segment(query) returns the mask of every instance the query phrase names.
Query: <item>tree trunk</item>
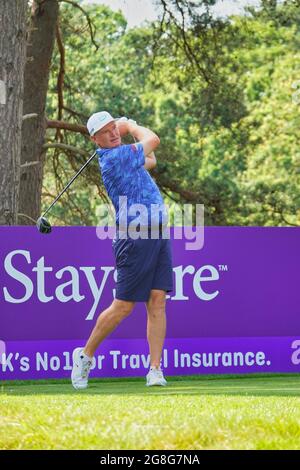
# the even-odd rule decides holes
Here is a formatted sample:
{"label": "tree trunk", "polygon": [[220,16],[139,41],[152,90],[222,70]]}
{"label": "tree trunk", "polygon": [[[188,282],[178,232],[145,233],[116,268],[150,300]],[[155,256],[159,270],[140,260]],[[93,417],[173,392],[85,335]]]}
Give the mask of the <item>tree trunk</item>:
{"label": "tree trunk", "polygon": [[43,147],[45,138],[46,127],[45,110],[51,60],[55,39],[55,31],[59,8],[57,0],[34,0],[32,5],[29,42],[27,50],[27,61],[25,71],[24,96],[24,115],[34,114],[35,116],[24,120],[22,131],[22,154],[21,159],[23,166],[21,173],[20,184],[19,223],[23,225],[33,223],[32,219],[36,220],[39,216],[41,211],[41,200],[43,173],[45,154]]}
{"label": "tree trunk", "polygon": [[17,224],[17,219],[19,195],[20,161],[21,157],[21,133],[23,102],[23,89],[24,71],[26,56],[26,24],[27,0],[0,0],[0,118],[0,125],[1,129],[0,136],[0,225],[13,225]]}

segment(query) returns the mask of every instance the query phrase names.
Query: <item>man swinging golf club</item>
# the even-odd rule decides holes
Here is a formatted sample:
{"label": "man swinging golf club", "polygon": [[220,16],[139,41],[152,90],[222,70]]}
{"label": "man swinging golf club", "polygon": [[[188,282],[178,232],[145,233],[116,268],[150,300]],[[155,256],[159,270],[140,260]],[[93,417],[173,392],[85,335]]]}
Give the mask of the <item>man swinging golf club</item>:
{"label": "man swinging golf club", "polygon": [[[92,115],[87,124],[91,138],[99,147],[74,176],[37,221],[37,229],[44,234],[50,234],[51,226],[46,216],[65,192],[90,163],[97,154],[104,184],[116,210],[116,225],[118,229],[113,245],[117,269],[117,282],[115,299],[109,308],[102,312],[85,347],[74,349],[73,358],[72,383],[76,389],[87,388],[89,371],[92,364],[92,359],[97,347],[133,309],[135,302],[145,301],[148,315],[147,336],[150,352],[150,370],[147,376],[147,385],[166,385],[160,365],[166,327],[165,308],[166,292],[173,290],[171,248],[169,238],[161,238],[167,223],[167,216],[159,189],[146,170],[155,167],[156,159],[153,150],[159,145],[159,138],[151,131],[126,118],[116,120],[105,111]],[[130,238],[131,217],[127,215],[129,209],[135,205],[147,209],[139,219],[140,227],[143,239]],[[132,145],[121,145],[121,137],[129,133],[140,142]],[[153,218],[150,208],[158,206],[158,211]],[[119,198],[126,198],[126,205],[123,200],[119,204]]]}
{"label": "man swinging golf club", "polygon": [[[84,348],[76,348],[73,353],[72,385],[75,389],[85,389],[88,384],[88,377],[94,355],[99,345],[132,311],[136,302],[145,302],[147,311],[147,337],[150,355],[150,369],[146,379],[146,386],[158,385],[163,386],[167,384],[160,366],[161,359],[166,330],[166,293],[173,290],[171,243],[169,237],[163,237],[163,232],[167,222],[167,217],[160,191],[147,170],[156,167],[156,159],[153,152],[160,143],[159,137],[149,129],[138,125],[134,121],[126,119],[116,120],[106,110],[92,114],[87,123],[87,127],[92,140],[98,147],[97,152],[104,185],[116,211],[116,235],[112,243],[117,269],[116,295],[111,305],[100,314],[88,340]],[[143,205],[142,215],[139,219],[140,238],[130,237],[131,222],[137,217],[129,215],[134,204]],[[123,145],[120,138],[130,133],[137,142],[135,144]],[[126,198],[126,207],[120,200]],[[154,205],[159,209],[153,213]]]}

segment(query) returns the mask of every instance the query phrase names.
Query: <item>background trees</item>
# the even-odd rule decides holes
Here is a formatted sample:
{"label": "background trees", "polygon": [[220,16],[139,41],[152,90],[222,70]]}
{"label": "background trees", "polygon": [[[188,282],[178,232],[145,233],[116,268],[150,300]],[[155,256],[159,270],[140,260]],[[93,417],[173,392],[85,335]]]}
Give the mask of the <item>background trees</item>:
{"label": "background trees", "polygon": [[0,142],[0,224],[5,225],[17,224],[17,218],[19,199],[19,181],[21,158],[21,131],[23,107],[22,97],[23,95],[23,79],[25,63],[26,27],[26,12],[27,0],[0,0],[0,7],[0,121],[1,125]]}
{"label": "background trees", "polygon": [[[298,225],[300,221],[299,165],[300,159],[298,148],[299,130],[300,77],[299,70],[300,8],[298,2],[288,0],[282,3],[263,0],[260,9],[249,9],[247,16],[219,19],[212,16],[210,7],[215,1],[160,0],[163,14],[159,21],[128,30],[124,16],[103,6],[87,6],[76,0],[51,1],[51,13],[46,28],[35,32],[34,43],[48,44],[42,54],[44,63],[49,65],[56,24],[56,41],[51,60],[51,68],[44,113],[43,103],[48,78],[37,47],[30,74],[25,74],[27,85],[26,113],[36,112],[40,119],[24,121],[22,162],[40,162],[22,169],[20,213],[26,214],[28,223],[39,214],[42,188],[42,206],[46,207],[93,150],[84,125],[89,115],[98,109],[106,109],[116,116],[126,115],[155,130],[161,136],[161,144],[157,152],[158,166],[152,173],[167,201],[205,203],[205,224],[210,225]],[[56,206],[52,216],[53,223],[73,225],[94,225],[98,223],[97,207],[107,199],[96,159],[70,189],[61,204]],[[35,112],[33,105],[37,96],[41,98]],[[39,0],[32,2],[41,8]],[[24,216],[18,223],[26,223]],[[33,55],[34,46],[27,56]]]}
{"label": "background trees", "polygon": [[43,172],[45,152],[44,146],[46,127],[46,121],[45,110],[49,76],[56,31],[58,26],[58,14],[59,8],[57,0],[34,0],[30,9],[30,19],[28,35],[27,54],[24,82],[24,107],[23,112],[25,116],[22,129],[22,155],[21,159],[22,167],[20,183],[19,223],[23,225],[33,223],[31,219],[36,220],[41,212],[41,199]]}

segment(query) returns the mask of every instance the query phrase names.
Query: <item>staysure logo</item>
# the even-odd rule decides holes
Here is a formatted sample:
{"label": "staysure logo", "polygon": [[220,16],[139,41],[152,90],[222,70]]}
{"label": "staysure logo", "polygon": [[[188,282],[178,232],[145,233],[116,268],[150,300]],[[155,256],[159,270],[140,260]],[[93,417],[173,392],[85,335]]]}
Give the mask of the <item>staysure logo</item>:
{"label": "staysure logo", "polygon": [[[86,316],[85,320],[93,320],[95,314],[107,283],[112,276],[116,283],[117,272],[114,266],[64,266],[57,270],[47,264],[44,255],[34,262],[29,250],[15,250],[8,253],[4,260],[4,271],[10,279],[10,287],[5,286],[5,280],[2,291],[4,299],[7,303],[22,304],[29,302],[34,293],[42,304],[57,301],[64,303],[71,302],[81,302],[92,297],[92,305]],[[219,271],[227,271],[227,265],[219,265],[218,269],[212,265],[206,265],[199,267],[191,265],[181,265],[173,267],[174,279],[174,294],[166,296],[172,301],[186,301],[190,298],[185,292],[184,287],[187,282],[192,283],[193,293],[201,301],[211,301],[219,295],[219,290],[215,289],[215,284],[209,284],[213,281],[218,281],[220,277]],[[12,278],[18,286],[22,286],[22,296],[15,296],[14,288],[11,284]],[[50,292],[47,285],[51,277],[58,281],[54,291]],[[25,273],[16,267],[22,256],[22,265],[29,266]],[[81,285],[83,279],[88,282],[89,290],[82,292]]]}

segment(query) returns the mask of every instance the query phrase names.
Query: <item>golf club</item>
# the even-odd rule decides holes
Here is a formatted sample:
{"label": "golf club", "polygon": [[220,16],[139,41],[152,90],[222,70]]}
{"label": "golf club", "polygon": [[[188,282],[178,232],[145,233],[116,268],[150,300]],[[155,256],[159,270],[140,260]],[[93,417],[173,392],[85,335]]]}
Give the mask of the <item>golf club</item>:
{"label": "golf club", "polygon": [[70,186],[73,182],[82,172],[88,165],[93,159],[96,155],[97,153],[96,150],[93,154],[82,167],[73,177],[66,186],[55,199],[45,212],[41,215],[36,222],[36,225],[40,233],[47,234],[51,233],[51,225],[45,216],[51,209]]}

